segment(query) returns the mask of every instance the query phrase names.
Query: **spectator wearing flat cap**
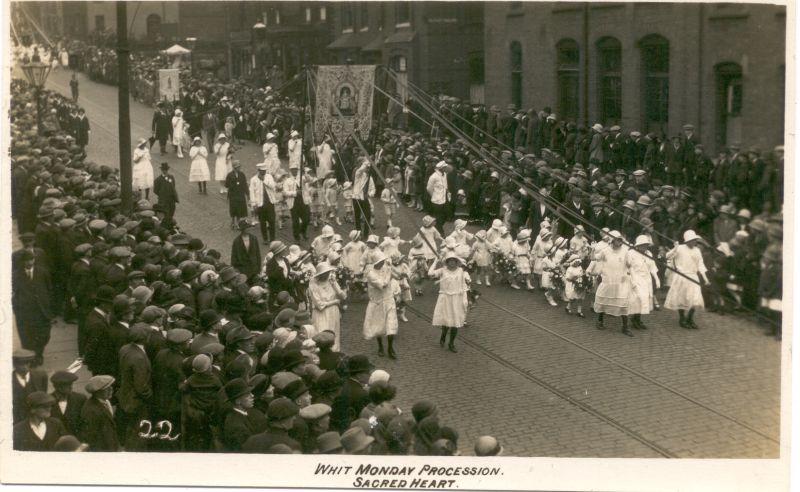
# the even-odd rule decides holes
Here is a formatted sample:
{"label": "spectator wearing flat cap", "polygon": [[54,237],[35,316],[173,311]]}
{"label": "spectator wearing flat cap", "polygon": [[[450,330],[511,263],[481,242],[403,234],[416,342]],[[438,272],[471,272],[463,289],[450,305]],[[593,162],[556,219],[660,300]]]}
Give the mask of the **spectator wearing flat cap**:
{"label": "spectator wearing flat cap", "polygon": [[86,396],[80,393],[73,391],[73,384],[79,377],[71,372],[62,370],[54,373],[50,378],[54,388],[54,390],[51,394],[54,400],[51,411],[51,416],[60,420],[69,434],[77,435],[81,427],[81,414],[82,408],[86,400]]}
{"label": "spectator wearing flat cap", "polygon": [[52,451],[56,441],[67,433],[61,421],[51,416],[51,407],[54,401],[53,397],[43,391],[36,391],[29,394],[26,399],[28,410],[28,417],[13,426],[13,448],[18,451]]}
{"label": "spectator wearing flat cap", "polygon": [[84,404],[81,413],[81,420],[82,426],[79,437],[90,446],[90,451],[100,452],[105,451],[120,451],[120,444],[115,419],[115,411],[110,401],[113,394],[115,380],[112,376],[104,375],[96,375],[89,380],[85,387],[89,397]]}
{"label": "spectator wearing flat cap", "polygon": [[229,452],[241,452],[245,443],[252,436],[260,433],[266,429],[268,425],[267,419],[262,412],[254,407],[253,389],[245,379],[237,378],[228,382],[224,388],[226,400],[231,406],[224,417],[221,435],[221,439],[224,449]]}
{"label": "spectator wearing flat cap", "polygon": [[83,356],[84,352],[86,339],[86,318],[92,307],[91,300],[93,295],[96,290],[95,280],[92,274],[90,261],[92,246],[87,243],[82,243],[75,248],[74,252],[75,256],[71,266],[69,280],[67,290],[68,302],[74,307],[78,328],[78,343],[79,355]]}
{"label": "spectator wearing flat cap", "polygon": [[349,428],[351,422],[357,418],[364,407],[370,403],[368,392],[365,388],[369,379],[370,373],[373,367],[366,355],[358,354],[349,358],[347,362],[347,378],[342,387],[341,392],[332,403],[331,427],[342,433]]}
{"label": "spectator wearing flat cap", "polygon": [[123,346],[119,352],[119,367],[120,381],[118,398],[119,406],[117,414],[118,428],[126,450],[142,450],[146,447],[144,442],[138,437],[138,424],[141,420],[148,419],[153,396],[152,383],[152,367],[145,351],[144,344],[147,339],[148,331],[146,327],[137,324],[130,328],[129,343]]}
{"label": "spectator wearing flat cap", "polygon": [[298,451],[302,450],[300,443],[294,439],[290,437],[289,432],[293,427],[299,412],[298,406],[286,397],[279,397],[270,402],[267,413],[269,422],[267,427],[264,431],[249,437],[242,447],[242,451],[250,453],[270,453],[270,448],[277,444],[283,444],[288,446],[292,449]]}
{"label": "spectator wearing flat cap", "polygon": [[87,313],[85,325],[85,336],[82,348],[79,340],[79,349],[84,357],[84,362],[93,374],[108,374],[109,367],[107,362],[103,357],[102,347],[111,322],[110,317],[113,309],[114,291],[110,286],[102,285],[95,292],[93,301],[94,307]]}
{"label": "spectator wearing flat cap", "polygon": [[108,254],[111,259],[111,262],[105,271],[101,279],[101,283],[112,286],[115,290],[115,294],[124,292],[128,285],[127,275],[130,262],[131,252],[129,248],[122,246],[115,246],[110,249]]}
{"label": "spectator wearing flat cap", "polygon": [[185,377],[183,370],[183,362],[189,351],[189,346],[192,336],[191,331],[181,328],[177,328],[168,331],[166,335],[167,346],[160,351],[155,358],[152,365],[153,369],[152,383],[153,387],[152,417],[157,420],[169,420],[176,429],[181,421],[181,398],[179,388]]}
{"label": "spectator wearing flat cap", "polygon": [[20,256],[21,266],[12,274],[12,306],[22,347],[35,352],[35,365],[41,365],[45,348],[49,341],[51,328],[54,316],[51,304],[51,283],[50,276],[45,267],[36,264],[34,254],[27,250]]}
{"label": "spectator wearing flat cap", "polygon": [[195,264],[189,263],[180,268],[180,283],[173,288],[171,293],[176,302],[196,310],[196,295],[195,290],[197,287],[197,279],[201,273]]}
{"label": "spectator wearing flat cap", "polygon": [[37,391],[47,391],[48,385],[46,372],[40,369],[32,369],[31,367],[35,360],[36,355],[33,351],[24,348],[14,350],[12,354],[13,371],[11,376],[12,396],[12,405],[13,423],[16,423],[26,418],[28,413],[27,398],[30,393]]}
{"label": "spectator wearing flat cap", "polygon": [[261,271],[261,262],[260,247],[256,236],[247,231],[253,226],[247,219],[240,219],[237,225],[240,233],[233,241],[231,249],[231,265],[246,276],[251,283],[257,274]]}

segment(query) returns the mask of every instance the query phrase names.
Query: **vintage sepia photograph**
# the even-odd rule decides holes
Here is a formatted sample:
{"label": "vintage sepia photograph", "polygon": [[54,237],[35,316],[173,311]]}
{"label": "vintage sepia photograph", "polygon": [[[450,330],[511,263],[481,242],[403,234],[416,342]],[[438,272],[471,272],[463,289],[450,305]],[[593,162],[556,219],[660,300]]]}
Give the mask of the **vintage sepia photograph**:
{"label": "vintage sepia photograph", "polygon": [[[794,3],[482,1],[13,1],[3,2],[2,177],[3,240],[2,331],[3,368],[0,482],[412,489],[733,490],[786,490],[789,486],[791,375],[791,296],[793,172],[785,177],[784,152],[793,159],[795,11]],[[257,478],[212,475],[231,463]],[[117,474],[91,475],[89,463],[106,463]],[[137,477],[133,464],[154,472]]]}

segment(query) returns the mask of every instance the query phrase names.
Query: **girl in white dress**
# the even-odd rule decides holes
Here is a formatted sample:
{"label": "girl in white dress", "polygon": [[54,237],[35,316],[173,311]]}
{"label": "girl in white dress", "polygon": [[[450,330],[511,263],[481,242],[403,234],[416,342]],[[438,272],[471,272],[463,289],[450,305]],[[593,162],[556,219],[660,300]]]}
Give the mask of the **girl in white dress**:
{"label": "girl in white dress", "polygon": [[309,282],[308,293],[312,310],[312,322],[318,332],[329,330],[335,334],[334,351],[338,351],[340,347],[341,321],[340,305],[346,298],[346,292],[341,288],[333,275],[335,268],[327,262],[321,262],[317,265],[315,274]]}
{"label": "girl in white dress", "polygon": [[149,194],[154,182],[154,172],[151,160],[150,152],[147,146],[148,140],[141,137],[133,154],[132,183],[133,190],[144,190],[146,200],[149,199]]}
{"label": "girl in white dress", "polygon": [[408,252],[408,256],[410,263],[411,279],[414,289],[414,293],[418,296],[423,295],[423,285],[424,281],[427,277],[428,266],[425,254],[426,247],[420,237],[415,237],[412,241],[412,246]]}
{"label": "girl in white dress", "polygon": [[399,247],[408,242],[400,239],[401,228],[397,227],[390,227],[387,232],[387,234],[380,246],[381,249],[386,256],[391,259],[398,257],[401,255]]}
{"label": "girl in white dress", "polygon": [[491,286],[490,279],[491,256],[489,244],[486,239],[486,231],[480,230],[474,236],[475,240],[471,248],[471,258],[475,265],[476,271],[476,284],[481,286],[481,277],[482,275],[487,286]]}
{"label": "girl in white dress", "polygon": [[406,315],[406,305],[413,300],[409,281],[410,273],[410,268],[406,257],[401,255],[394,257],[389,257],[392,264],[391,268],[392,272],[392,288],[398,312],[398,318],[404,322],[408,322]]}
{"label": "girl in white dress", "polygon": [[386,257],[379,249],[374,256],[375,262],[369,267],[365,277],[369,302],[366,309],[365,318],[363,326],[363,335],[366,340],[376,338],[378,346],[378,356],[384,356],[383,341],[382,337],[386,334],[388,341],[388,354],[390,358],[396,359],[396,353],[394,349],[394,338],[398,331],[398,323],[395,300],[391,282],[392,272],[386,261]]}
{"label": "girl in white dress", "polygon": [[586,291],[585,286],[582,282],[584,275],[584,271],[581,265],[582,260],[580,256],[573,254],[568,261],[569,265],[564,274],[565,292],[565,297],[567,300],[566,310],[569,315],[574,313],[581,318],[585,317],[582,311],[582,302],[585,297]]}
{"label": "girl in white dress", "polygon": [[611,245],[596,255],[596,272],[601,276],[601,281],[595,293],[594,310],[599,314],[596,325],[597,329],[605,329],[604,320],[605,314],[622,317],[622,333],[632,338],[633,334],[628,327],[629,298],[630,288],[630,279],[625,262],[627,247],[623,246],[623,238],[619,231],[614,230],[609,233]]}
{"label": "girl in white dress", "polygon": [[666,256],[668,261],[674,261],[675,268],[679,273],[674,274],[664,305],[666,309],[678,310],[680,326],[689,329],[699,329],[693,319],[695,310],[705,308],[701,290],[701,283],[708,285],[706,274],[707,270],[703,260],[701,252],[697,245],[700,238],[693,230],[686,230],[683,235],[684,244],[675,244],[674,248],[668,252]]}
{"label": "girl in white dress", "polygon": [[538,280],[541,287],[544,288],[542,274],[543,276],[543,262],[547,252],[553,247],[552,236],[552,232],[548,229],[542,229],[537,239],[534,243],[532,250],[533,266],[533,272],[534,278]]}
{"label": "girl in white dress", "polygon": [[463,262],[456,254],[450,254],[444,260],[444,267],[441,260],[437,260],[430,268],[428,272],[429,277],[438,278],[439,293],[432,320],[432,324],[441,328],[440,346],[444,346],[449,331],[450,335],[448,348],[452,352],[457,352],[454,343],[459,329],[465,325],[468,308],[468,296],[470,280],[470,276],[463,268]]}
{"label": "girl in white dress", "polygon": [[429,264],[433,262],[437,258],[439,245],[442,241],[442,237],[438,230],[434,227],[435,219],[428,215],[423,217],[422,222],[422,226],[417,234],[422,240],[425,250],[425,257]]}
{"label": "girl in white dress", "polygon": [[232,170],[231,161],[229,153],[230,145],[225,134],[226,133],[220,133],[217,138],[217,141],[214,145],[214,151],[216,155],[214,176],[215,180],[222,183],[220,190],[221,194],[227,193],[225,182],[227,176]]}
{"label": "girl in white dress", "polygon": [[342,265],[349,270],[352,276],[355,276],[361,272],[360,267],[361,259],[366,249],[366,244],[360,239],[361,232],[357,230],[353,230],[349,234],[350,241],[344,246],[342,254]]}
{"label": "girl in white dress", "polygon": [[189,182],[198,182],[198,189],[201,194],[207,194],[207,182],[210,178],[210,173],[207,161],[208,151],[202,143],[200,136],[193,139],[193,144],[189,151],[189,155],[191,159],[191,163],[189,175]]}
{"label": "girl in white dress", "polygon": [[274,175],[280,167],[280,162],[278,154],[278,147],[275,141],[275,135],[269,132],[266,136],[266,142],[263,144],[262,149],[264,161],[267,165],[267,172]]}
{"label": "girl in white dress", "polygon": [[183,114],[180,109],[176,109],[172,119],[173,137],[172,143],[175,147],[178,158],[184,158],[182,148],[185,136],[185,122],[183,118]]}
{"label": "girl in white dress", "polygon": [[629,300],[629,311],[633,327],[639,329],[647,329],[641,320],[641,315],[650,313],[655,304],[653,284],[657,290],[660,286],[657,266],[653,260],[644,255],[649,255],[648,248],[652,246],[652,240],[646,235],[641,235],[636,238],[634,250],[628,251],[625,262],[630,274],[631,284],[631,292]]}
{"label": "girl in white dress", "polygon": [[[512,253],[518,272],[518,278],[525,281],[528,290],[533,290],[534,287],[531,281],[532,274],[531,267],[531,252],[529,243],[530,235],[530,230],[524,229],[518,233],[517,238],[512,247]],[[511,287],[515,289],[520,289],[517,279],[513,279]]]}

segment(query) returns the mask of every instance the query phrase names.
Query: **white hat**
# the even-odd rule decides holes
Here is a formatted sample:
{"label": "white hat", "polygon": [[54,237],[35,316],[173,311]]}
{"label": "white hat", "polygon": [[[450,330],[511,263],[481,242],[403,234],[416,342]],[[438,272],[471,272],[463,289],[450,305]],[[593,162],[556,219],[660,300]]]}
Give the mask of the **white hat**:
{"label": "white hat", "polygon": [[462,219],[459,219],[455,220],[454,225],[455,230],[461,230],[465,228],[467,224],[468,223],[464,220]]}
{"label": "white hat", "polygon": [[603,128],[603,126],[599,123],[595,123],[592,127],[592,129],[598,132],[602,132]]}
{"label": "white hat", "polygon": [[198,141],[202,141],[200,137],[199,136],[195,136],[192,141],[193,143]]}
{"label": "white hat", "polygon": [[369,243],[371,242],[376,244],[380,243],[379,239],[377,235],[371,234],[373,235],[369,235],[366,242]]}
{"label": "white hat", "polygon": [[295,137],[300,135],[299,134],[296,130],[292,130],[290,134],[291,137]]}
{"label": "white hat", "polygon": [[435,167],[438,171],[438,169],[443,169],[447,167],[447,163],[443,160],[442,160],[438,162]]}
{"label": "white hat", "polygon": [[634,176],[642,176],[646,174],[646,171],[639,169],[637,171],[636,169],[633,173]]}
{"label": "white hat", "polygon": [[319,263],[316,267],[316,271],[315,276],[319,276],[323,275],[323,274],[331,271],[336,270],[333,266],[328,263],[323,261]]}
{"label": "white hat", "polygon": [[492,229],[496,229],[498,230],[502,227],[503,223],[500,219],[494,219],[491,226]]}
{"label": "white hat", "polygon": [[372,385],[379,381],[386,382],[390,381],[390,374],[385,371],[380,369],[376,369],[371,373],[368,381],[368,385]]}
{"label": "white hat", "polygon": [[499,175],[497,171],[492,171],[490,175],[490,177],[499,178]]}
{"label": "white hat", "polygon": [[268,169],[268,165],[266,162],[263,162],[256,164],[256,169],[259,170],[266,170]]}
{"label": "white hat", "polygon": [[321,232],[322,237],[328,238],[333,236],[334,234],[334,229],[329,225],[324,225]]}
{"label": "white hat", "polygon": [[452,259],[458,260],[459,264],[463,263],[463,260],[454,252],[449,252],[445,258],[445,262],[446,262]]}
{"label": "white hat", "polygon": [[637,235],[635,242],[635,246],[640,246],[645,245],[652,246],[652,242],[649,236],[645,235],[639,235],[638,237]]}
{"label": "white hat", "polygon": [[273,133],[269,132],[268,134],[267,132],[266,138],[267,140],[274,139],[275,137],[275,135]]}
{"label": "white hat", "polygon": [[693,230],[689,229],[690,230],[685,231],[683,235],[684,243],[688,243],[688,242],[701,239]]}
{"label": "white hat", "polygon": [[615,230],[613,230],[609,232],[609,236],[615,239],[622,239],[622,235],[619,231]]}
{"label": "white hat", "polygon": [[227,139],[227,135],[223,132],[222,132],[217,136],[217,140],[223,139],[223,138]]}
{"label": "white hat", "polygon": [[518,233],[517,237],[517,241],[526,240],[530,239],[531,234],[529,230],[525,229],[523,229]]}
{"label": "white hat", "polygon": [[721,242],[717,247],[716,249],[727,257],[731,257],[735,255],[734,254],[729,245],[727,242]]}
{"label": "white hat", "polygon": [[374,254],[373,259],[373,266],[377,264],[386,260],[387,256],[380,250],[379,250]]}
{"label": "white hat", "polygon": [[138,141],[137,146],[141,146],[143,144],[148,142],[148,139],[146,138],[139,138]]}

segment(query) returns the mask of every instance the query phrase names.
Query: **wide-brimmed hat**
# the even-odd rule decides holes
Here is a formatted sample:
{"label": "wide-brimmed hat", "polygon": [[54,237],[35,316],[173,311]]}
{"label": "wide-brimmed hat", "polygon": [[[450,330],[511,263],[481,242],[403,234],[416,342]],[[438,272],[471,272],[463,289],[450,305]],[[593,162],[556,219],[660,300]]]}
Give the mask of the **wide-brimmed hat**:
{"label": "wide-brimmed hat", "polygon": [[639,246],[647,245],[648,246],[652,246],[652,241],[648,235],[640,235],[636,237],[636,238],[634,246],[638,247]]}
{"label": "wide-brimmed hat", "polygon": [[275,240],[277,241],[272,241],[269,246],[269,252],[273,255],[279,254],[287,249],[287,246],[281,241]]}
{"label": "wide-brimmed hat", "polygon": [[623,238],[621,233],[620,232],[616,230],[613,230],[608,233],[608,235],[613,239],[621,239]]}
{"label": "wide-brimmed hat", "polygon": [[217,140],[223,139],[227,139],[227,135],[223,132],[222,132],[217,136]]}
{"label": "wide-brimmed hat", "polygon": [[429,215],[427,215],[422,218],[422,222],[423,226],[428,227],[432,226],[435,222],[435,218]]}
{"label": "wide-brimmed hat", "polygon": [[688,243],[692,241],[697,241],[701,240],[701,237],[696,234],[696,232],[690,229],[685,231],[683,235],[683,239],[684,243]]}
{"label": "wide-brimmed hat", "polygon": [[363,429],[363,428],[357,426],[349,429],[342,434],[341,438],[341,442],[347,453],[350,454],[362,451],[375,441],[374,437],[367,436]]}
{"label": "wide-brimmed hat", "polygon": [[316,267],[315,277],[318,277],[326,273],[337,270],[336,269],[336,268],[331,265],[327,262],[320,262]]}

